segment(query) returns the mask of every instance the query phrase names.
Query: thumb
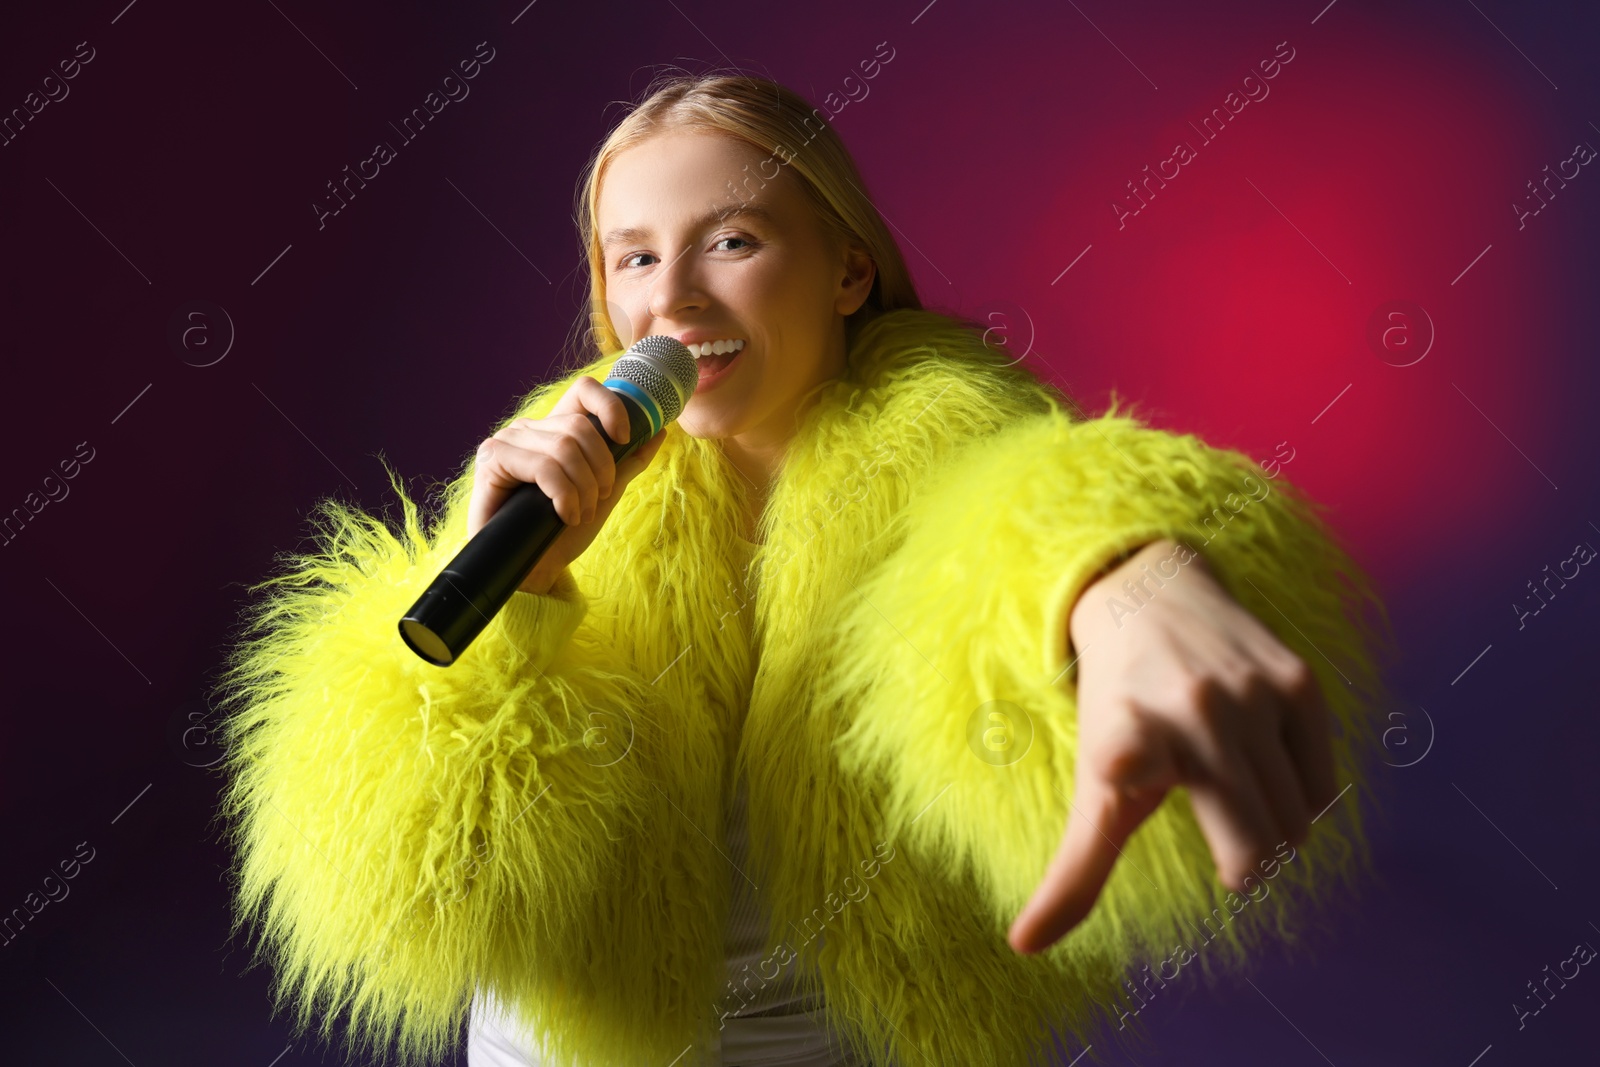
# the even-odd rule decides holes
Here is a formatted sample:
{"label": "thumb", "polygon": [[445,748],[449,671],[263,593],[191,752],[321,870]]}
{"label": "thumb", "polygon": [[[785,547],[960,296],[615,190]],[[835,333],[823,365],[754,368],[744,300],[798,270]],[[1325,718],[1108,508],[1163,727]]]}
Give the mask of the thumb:
{"label": "thumb", "polygon": [[617,496],[640,473],[648,466],[662,446],[667,436],[666,430],[662,430],[625,459],[617,467],[616,486],[612,495]]}

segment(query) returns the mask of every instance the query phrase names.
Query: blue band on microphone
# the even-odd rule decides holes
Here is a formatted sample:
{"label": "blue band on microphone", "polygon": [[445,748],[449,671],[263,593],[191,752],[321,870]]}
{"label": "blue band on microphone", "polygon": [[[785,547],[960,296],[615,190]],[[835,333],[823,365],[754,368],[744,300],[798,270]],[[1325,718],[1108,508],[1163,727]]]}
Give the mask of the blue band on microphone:
{"label": "blue band on microphone", "polygon": [[607,387],[626,394],[635,400],[645,412],[650,423],[652,437],[662,429],[664,420],[657,404],[648,394],[634,383],[619,377],[612,377],[601,383]]}

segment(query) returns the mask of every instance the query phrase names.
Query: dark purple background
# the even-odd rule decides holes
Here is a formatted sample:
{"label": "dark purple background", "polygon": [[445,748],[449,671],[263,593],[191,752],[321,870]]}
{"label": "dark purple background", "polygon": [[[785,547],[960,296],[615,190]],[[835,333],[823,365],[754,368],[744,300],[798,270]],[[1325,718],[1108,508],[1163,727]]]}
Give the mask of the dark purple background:
{"label": "dark purple background", "polygon": [[[94,459],[0,551],[8,672],[0,772],[7,842],[0,911],[10,912],[83,841],[95,850],[69,889],[0,951],[0,1059],[8,1063],[289,1064],[332,1062],[267,1012],[265,973],[227,940],[226,857],[210,825],[218,784],[175,739],[208,681],[247,584],[305,535],[304,515],[323,494],[392,507],[379,454],[420,490],[451,472],[560,350],[585,292],[571,212],[579,167],[659,64],[729,64],[778,78],[821,104],[886,40],[895,56],[836,119],[930,306],[992,316],[1006,342],[1099,411],[1113,386],[1160,424],[1266,459],[1288,441],[1286,476],[1310,490],[1384,589],[1405,652],[1386,760],[1384,811],[1372,823],[1384,882],[1329,921],[1326,936],[1225,989],[1183,979],[1144,1010],[1155,1047],[1136,1056],[1096,1043],[1114,1064],[1493,1064],[1592,1061],[1600,978],[1584,972],[1519,1030],[1512,1004],[1581,940],[1600,946],[1596,698],[1580,664],[1594,659],[1600,579],[1589,566],[1521,629],[1512,605],[1581,541],[1600,546],[1595,450],[1597,166],[1588,166],[1521,228],[1511,205],[1582,140],[1600,147],[1596,8],[1468,3],[979,4],[966,0],[778,5],[682,0],[640,4],[358,5],[331,14],[301,0],[207,4],[118,0],[8,12],[0,36],[0,113],[8,113],[85,39],[96,56],[0,155],[7,329],[0,513],[9,513],[86,440]],[[311,203],[485,39],[496,58],[321,231]],[[1211,144],[1191,129],[1285,40],[1296,56]],[[1120,228],[1111,203],[1182,138],[1199,156]],[[221,319],[188,355],[168,344],[169,322],[192,300],[221,306],[237,332],[226,358]],[[1374,312],[1396,299],[1423,307],[1437,335],[1425,357],[1419,316],[1383,350],[1365,340]]]}

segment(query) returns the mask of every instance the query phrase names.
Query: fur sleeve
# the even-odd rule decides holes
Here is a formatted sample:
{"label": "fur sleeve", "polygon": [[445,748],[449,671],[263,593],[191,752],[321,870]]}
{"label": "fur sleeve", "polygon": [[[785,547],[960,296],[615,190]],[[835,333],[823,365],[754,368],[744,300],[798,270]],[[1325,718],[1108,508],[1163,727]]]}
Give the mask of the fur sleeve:
{"label": "fur sleeve", "polygon": [[[1226,923],[1234,950],[1257,928],[1289,932],[1281,920],[1298,890],[1317,895],[1348,872],[1348,859],[1365,851],[1359,803],[1383,698],[1378,656],[1392,643],[1386,614],[1364,575],[1333,539],[1313,504],[1282,477],[1271,478],[1248,456],[1143,425],[1113,408],[1098,418],[1074,420],[1059,410],[1021,422],[974,444],[908,509],[907,538],[867,579],[838,624],[839,668],[827,682],[834,700],[856,710],[836,742],[843,772],[872,780],[885,796],[885,832],[952,878],[974,878],[999,939],[1036,888],[1062,839],[1076,769],[1075,670],[1067,669],[1067,615],[1077,596],[1105,564],[1157,538],[1184,540],[1204,555],[1227,590],[1315,671],[1334,718],[1337,784],[1354,784],[1319,820],[1296,860],[1284,864],[1263,903],[1251,903],[1249,921]],[[1176,789],[1136,831],[1089,917],[1046,954],[1056,966],[1164,955],[1225,903],[1234,915],[1236,897],[1222,886],[1183,789]]]}
{"label": "fur sleeve", "polygon": [[[415,506],[394,480],[404,511],[403,529],[331,499],[321,502],[312,550],[281,557],[275,574],[257,586],[215,694],[225,725],[227,783],[219,812],[234,859],[234,931],[247,922],[260,932],[259,950],[274,972],[274,1007],[290,1004],[298,1034],[316,1019],[326,1040],[338,1015],[350,1013],[349,1041],[361,1062],[381,1062],[394,1044],[403,1063],[443,1062],[458,1045],[474,982],[489,971],[488,954],[508,939],[537,959],[552,933],[579,921],[616,848],[618,823],[637,820],[652,801],[635,760],[614,760],[594,722],[613,709],[648,734],[653,716],[631,714],[652,700],[650,688],[584,632],[586,602],[568,575],[546,597],[518,592],[452,667],[422,661],[400,639],[396,621],[466,540],[464,515],[472,478],[470,464],[451,486],[443,519],[424,533]],[[544,414],[574,378],[567,377],[522,409],[522,414]]]}

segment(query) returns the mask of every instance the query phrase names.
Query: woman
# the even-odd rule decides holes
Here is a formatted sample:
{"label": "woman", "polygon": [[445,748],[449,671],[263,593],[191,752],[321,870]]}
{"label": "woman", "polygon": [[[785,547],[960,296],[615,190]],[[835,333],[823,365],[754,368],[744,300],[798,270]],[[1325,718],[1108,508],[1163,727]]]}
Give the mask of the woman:
{"label": "woman", "polygon": [[[584,178],[579,223],[592,277],[589,362],[536,389],[457,477],[430,532],[401,490],[405,530],[328,500],[317,551],[290,557],[253,613],[220,689],[230,711],[227,815],[240,857],[236,924],[255,919],[300,1026],[350,1011],[352,1042],[420,1061],[444,1054],[468,1018],[469,1063],[1014,1064],[1057,1050],[1075,1056],[1103,1023],[1124,1028],[1190,961],[1239,963],[1264,935],[1283,936],[1365,856],[1357,798],[1382,692],[1365,607],[1382,605],[1301,496],[1246,458],[1115,415],[1086,419],[1057,391],[985,346],[974,324],[922,310],[900,255],[836,134],[797,95],[763,78],[686,76],[663,83],[606,138]],[[427,666],[402,646],[394,624],[416,593],[522,482],[537,482],[568,525],[497,618],[451,669]],[[679,420],[618,466],[585,416],[622,438],[627,416],[598,379],[634,338],[668,333],[695,347],[702,380]]]}

